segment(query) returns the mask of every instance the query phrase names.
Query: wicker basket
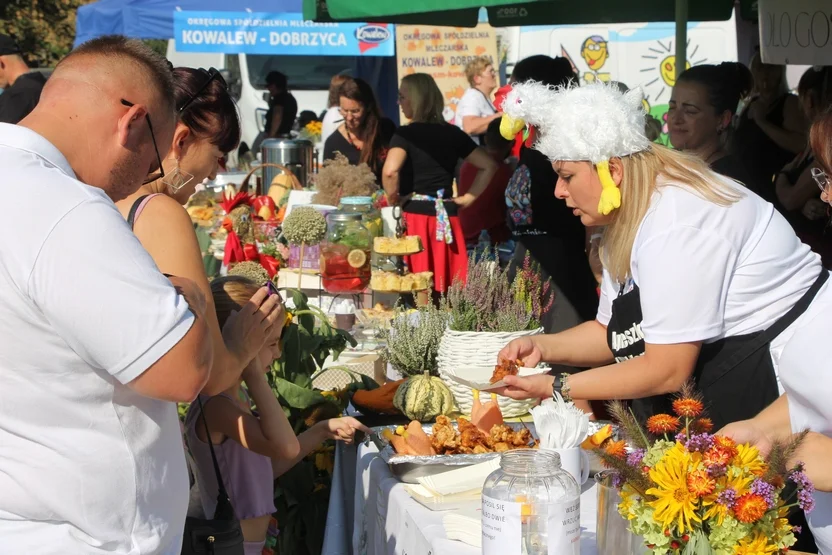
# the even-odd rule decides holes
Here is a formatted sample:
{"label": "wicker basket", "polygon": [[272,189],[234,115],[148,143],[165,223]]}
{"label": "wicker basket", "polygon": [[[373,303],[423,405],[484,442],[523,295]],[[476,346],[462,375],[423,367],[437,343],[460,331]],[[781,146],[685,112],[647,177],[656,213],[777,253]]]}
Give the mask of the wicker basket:
{"label": "wicker basket", "polygon": [[[470,414],[473,404],[473,390],[447,378],[447,373],[457,368],[470,367],[489,367],[493,369],[497,362],[498,355],[502,348],[515,338],[541,334],[544,328],[518,332],[463,332],[446,330],[440,343],[437,360],[440,376],[453,393],[460,412]],[[498,395],[498,403],[505,418],[526,415],[530,409],[537,404],[538,400],[517,401]]]}
{"label": "wicker basket", "polygon": [[[368,376],[382,386],[386,381],[386,365],[377,352],[348,352],[342,352],[336,362],[329,358],[324,362],[322,370],[340,366],[345,367],[351,372]],[[342,389],[352,382],[353,378],[344,372],[332,371],[330,372],[318,372],[313,379],[313,387],[322,390]]]}

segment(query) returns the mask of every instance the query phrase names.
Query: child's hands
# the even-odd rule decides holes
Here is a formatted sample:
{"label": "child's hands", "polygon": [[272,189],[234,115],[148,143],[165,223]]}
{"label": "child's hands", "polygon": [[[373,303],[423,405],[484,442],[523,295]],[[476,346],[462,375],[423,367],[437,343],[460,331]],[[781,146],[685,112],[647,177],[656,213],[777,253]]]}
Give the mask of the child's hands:
{"label": "child's hands", "polygon": [[330,439],[343,441],[347,444],[352,444],[356,430],[360,430],[369,435],[373,432],[367,427],[354,418],[350,417],[340,417],[321,421],[314,425],[324,434],[325,439]]}

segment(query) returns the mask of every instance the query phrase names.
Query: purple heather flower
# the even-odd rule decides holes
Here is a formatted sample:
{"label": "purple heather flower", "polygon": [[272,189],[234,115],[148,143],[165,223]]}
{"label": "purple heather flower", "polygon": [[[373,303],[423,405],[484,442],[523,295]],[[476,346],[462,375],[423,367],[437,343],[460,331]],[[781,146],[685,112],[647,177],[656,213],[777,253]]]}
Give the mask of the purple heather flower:
{"label": "purple heather flower", "polygon": [[723,476],[727,471],[727,466],[713,466],[708,469],[708,473],[711,477],[715,478]]}
{"label": "purple heather flower", "polygon": [[705,453],[713,444],[713,437],[705,432],[701,434],[693,434],[686,443],[687,450],[692,452],[696,451]]}
{"label": "purple heather flower", "polygon": [[808,490],[813,493],[814,487],[808,477],[803,470],[803,463],[798,463],[796,470],[792,471],[789,476],[789,479],[795,483],[798,489],[803,490]]}
{"label": "purple heather flower", "polygon": [[732,509],[736,501],[736,491],[730,488],[729,488],[721,492],[717,497],[717,503],[725,506],[730,509]]}
{"label": "purple heather flower", "polygon": [[627,455],[627,465],[641,469],[642,465],[643,459],[647,451],[643,449],[636,449]]}
{"label": "purple heather flower", "polygon": [[792,528],[792,532],[795,534],[799,534],[802,533],[802,527],[800,526],[793,526]]}
{"label": "purple heather flower", "polygon": [[808,515],[814,508],[814,500],[812,494],[809,490],[805,489],[799,491],[797,495],[798,503],[799,507]]}
{"label": "purple heather flower", "polygon": [[683,431],[678,432],[675,437],[675,441],[680,443],[684,443],[687,441],[687,437],[684,430],[681,430]]}
{"label": "purple heather flower", "polygon": [[622,488],[626,482],[626,480],[620,473],[616,472],[612,474],[612,486],[617,489]]}
{"label": "purple heather flower", "polygon": [[766,500],[767,504],[770,509],[775,506],[775,498],[776,494],[774,486],[760,479],[756,479],[752,484],[750,489],[752,493],[756,494],[762,497]]}

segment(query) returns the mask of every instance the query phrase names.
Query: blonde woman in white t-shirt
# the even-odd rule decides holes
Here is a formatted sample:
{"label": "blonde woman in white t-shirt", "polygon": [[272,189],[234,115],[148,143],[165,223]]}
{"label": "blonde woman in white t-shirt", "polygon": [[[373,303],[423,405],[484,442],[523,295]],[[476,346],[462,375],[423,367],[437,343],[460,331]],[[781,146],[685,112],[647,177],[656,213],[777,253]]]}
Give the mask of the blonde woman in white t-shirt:
{"label": "blonde woman in white t-shirt", "polygon": [[470,86],[460,99],[457,105],[454,120],[454,124],[474,139],[477,144],[481,144],[480,139],[485,133],[490,123],[502,115],[494,107],[490,96],[498,86],[496,70],[488,57],[481,56],[473,59],[466,66],[465,73]]}
{"label": "blonde woman in white t-shirt", "polygon": [[640,90],[624,93],[603,84],[553,91],[537,84],[516,84],[503,105],[505,132],[513,137],[525,120],[542,132],[536,146],[552,161],[559,177],[555,190],[586,226],[605,228],[600,247],[604,271],[597,319],[558,334],[514,340],[500,355],[534,365],[541,361],[593,369],[571,375],[508,378],[505,395],[515,398],[551,397],[555,391],[578,400],[630,399],[641,418],[669,410],[669,395],[694,377],[716,427],[754,415],[780,395],[775,370],[781,352],[807,304],[830,295],[819,258],[797,239],[787,222],[770,205],[735,182],[711,172],[704,160],[651,143],[645,136]]}

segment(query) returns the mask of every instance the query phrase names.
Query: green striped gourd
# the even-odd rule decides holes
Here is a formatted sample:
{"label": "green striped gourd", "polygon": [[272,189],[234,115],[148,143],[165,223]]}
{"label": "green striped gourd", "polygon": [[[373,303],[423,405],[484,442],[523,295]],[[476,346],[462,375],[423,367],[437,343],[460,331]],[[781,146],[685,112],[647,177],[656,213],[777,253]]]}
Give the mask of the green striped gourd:
{"label": "green striped gourd", "polygon": [[438,415],[449,414],[454,411],[454,399],[450,390],[440,378],[431,376],[426,372],[424,375],[412,376],[400,385],[394,397],[394,406],[411,420],[422,422],[433,421]]}

